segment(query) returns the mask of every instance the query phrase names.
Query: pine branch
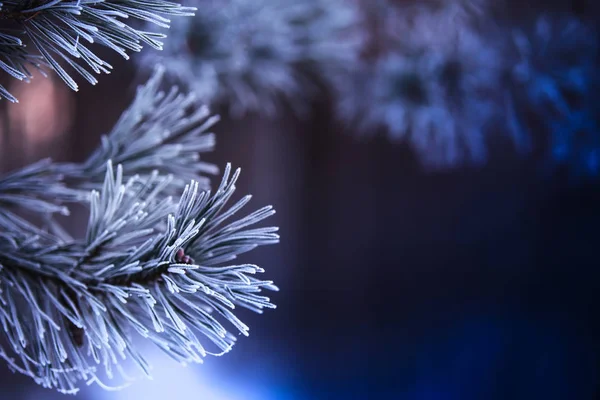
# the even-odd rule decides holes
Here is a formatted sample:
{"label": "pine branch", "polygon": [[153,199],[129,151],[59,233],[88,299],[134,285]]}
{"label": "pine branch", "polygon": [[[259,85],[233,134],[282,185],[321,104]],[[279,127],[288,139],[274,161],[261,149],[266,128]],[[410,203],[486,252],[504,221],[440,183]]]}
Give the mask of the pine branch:
{"label": "pine branch", "polygon": [[338,115],[354,130],[369,135],[384,129],[392,139],[405,142],[412,147],[425,168],[450,168],[467,165],[481,166],[500,148],[512,146],[516,156],[530,155],[540,158],[545,171],[564,169],[574,178],[587,178],[600,176],[600,130],[597,71],[600,59],[597,24],[593,13],[585,18],[553,11],[507,19],[503,5],[478,0],[424,1],[393,2],[383,0],[379,2],[366,2],[368,11],[377,13],[378,21],[372,54],[348,74],[337,74],[335,80]]}
{"label": "pine branch", "polygon": [[[187,186],[178,203],[158,196],[168,183],[156,173],[147,180],[131,178],[124,184],[121,166],[114,175],[109,162],[102,192],[92,192],[90,218],[85,239],[64,244],[57,238],[38,238],[22,241],[0,237],[0,319],[9,341],[13,358],[2,348],[0,352],[12,369],[28,375],[45,387],[54,387],[65,393],[75,393],[78,380],[101,382],[96,365],[103,364],[107,377],[112,378],[114,369],[123,376],[120,360],[129,359],[147,374],[149,366],[132,344],[132,331],[148,339],[181,363],[200,362],[208,354],[221,354],[230,350],[236,338],[220,321],[227,321],[243,334],[248,335],[248,328],[230,311],[238,305],[256,311],[274,307],[268,298],[259,294],[262,289],[276,289],[272,282],[255,279],[253,275],[264,270],[254,265],[229,265],[237,256],[258,246],[279,242],[276,228],[248,228],[275,212],[268,206],[233,222],[225,223],[249,201],[248,195],[227,210],[226,204],[233,194],[239,170],[231,176],[229,165],[215,194],[200,191],[196,181]],[[215,351],[208,351],[203,336],[215,346]]]}
{"label": "pine branch", "polygon": [[[102,384],[102,376],[110,378],[116,373],[127,379],[122,361],[129,360],[148,375],[148,364],[133,345],[133,333],[138,332],[181,363],[200,362],[208,354],[222,354],[230,350],[236,339],[225,325],[225,320],[246,336],[249,328],[231,311],[238,306],[258,312],[274,306],[260,292],[264,289],[277,290],[272,282],[257,279],[253,275],[263,271],[259,266],[232,264],[237,256],[259,246],[278,242],[277,228],[250,228],[275,212],[269,206],[233,222],[228,222],[251,199],[248,195],[228,209],[227,203],[234,193],[239,170],[232,175],[230,165],[226,169],[221,184],[213,195],[208,189],[208,181],[200,173],[217,173],[215,166],[200,161],[199,154],[214,147],[214,135],[205,131],[219,119],[210,116],[206,107],[197,107],[193,96],[181,94],[175,87],[166,93],[160,90],[162,74],[160,67],[146,85],[140,87],[132,104],[88,160],[80,164],[58,164],[45,160],[0,178],[0,320],[10,347],[0,351],[10,368],[33,378],[38,384],[67,393],[75,393],[80,380]],[[68,215],[69,203],[87,204],[90,214],[85,238],[75,240],[52,218],[56,214]],[[41,218],[46,227],[34,224],[25,212]],[[113,161],[120,163],[115,174],[112,168]]]}
{"label": "pine branch", "polygon": [[[100,58],[89,45],[94,44],[111,49],[125,58],[129,58],[128,52],[140,52],[145,44],[157,49],[162,49],[161,40],[167,35],[136,29],[134,20],[145,21],[153,25],[168,28],[170,21],[164,16],[192,16],[195,9],[165,0],[147,0],[142,2],[135,0],[8,0],[0,3],[0,21],[3,25],[0,29],[0,69],[17,79],[27,81],[33,76],[28,67],[39,68],[47,66],[54,70],[71,89],[78,90],[78,86],[73,77],[62,65],[65,64],[91,84],[96,84],[97,80],[94,74],[108,73],[112,70],[112,66]],[[5,98],[14,102],[18,100],[0,85],[0,99]],[[31,42],[41,55],[33,55],[26,46],[27,41]]]}
{"label": "pine branch", "polygon": [[132,104],[122,115],[109,134],[102,137],[102,144],[84,163],[53,163],[49,160],[42,161],[0,178],[0,228],[10,232],[18,232],[26,229],[30,234],[41,235],[46,234],[23,219],[17,211],[22,210],[39,215],[57,233],[62,229],[52,221],[52,214],[69,215],[69,204],[88,200],[90,190],[101,189],[104,178],[106,161],[110,160],[123,165],[127,172],[126,179],[136,176],[148,180],[157,169],[164,175],[171,175],[161,195],[166,196],[179,195],[189,180],[196,180],[202,190],[209,188],[209,180],[204,174],[218,174],[218,167],[202,160],[200,154],[211,151],[215,144],[214,134],[207,131],[218,121],[219,116],[211,116],[206,106],[197,106],[194,94],[184,94],[174,87],[167,92],[161,90],[163,69],[159,67],[147,83],[139,88]]}
{"label": "pine branch", "polygon": [[166,192],[169,196],[180,192],[191,179],[198,180],[203,189],[209,188],[209,179],[200,176],[204,174],[214,175],[218,173],[218,169],[215,165],[202,161],[199,155],[214,150],[215,134],[208,132],[219,119],[219,115],[211,115],[207,106],[199,106],[194,93],[184,94],[176,87],[172,87],[167,93],[161,90],[164,73],[164,67],[157,67],[152,76],[145,85],[139,87],[135,99],[129,107],[121,116],[109,134],[103,136],[101,145],[83,164],[64,164],[59,168],[71,185],[77,188],[88,190],[97,189],[102,182],[107,159],[123,165],[129,177],[135,175],[146,177],[156,170],[173,175],[170,186]]}
{"label": "pine branch", "polygon": [[226,105],[233,116],[241,116],[249,111],[271,116],[280,111],[282,101],[291,106],[299,114],[304,114],[308,109],[309,98],[319,91],[314,78],[325,72],[334,74],[347,67],[356,59],[362,43],[362,36],[358,25],[360,10],[350,2],[342,0],[226,0],[190,0],[198,9],[195,17],[188,18],[173,26],[165,43],[165,52],[143,52],[138,59],[140,68],[145,68],[158,62],[164,64],[168,73],[182,83],[191,87],[204,102],[212,106]]}
{"label": "pine branch", "polygon": [[51,219],[53,214],[69,215],[68,203],[77,202],[82,196],[81,191],[66,187],[63,181],[64,176],[59,170],[59,166],[46,159],[9,174],[4,177],[0,178],[0,230],[5,235],[14,235],[16,239],[23,240],[29,237],[41,236],[45,237],[47,232],[30,223],[23,214],[40,216],[44,219]]}
{"label": "pine branch", "polygon": [[339,96],[338,111],[344,119],[364,133],[378,132],[378,128],[385,128],[392,140],[407,142],[417,153],[425,168],[438,169],[462,165],[481,165],[486,161],[488,154],[487,150],[488,126],[499,114],[496,99],[488,95],[498,84],[500,74],[493,64],[497,59],[496,55],[485,48],[484,43],[471,34],[476,52],[466,52],[462,49],[452,48],[442,52],[425,46],[400,48],[387,54],[371,64],[365,64],[349,79],[339,79]]}
{"label": "pine branch", "polygon": [[600,57],[597,26],[585,23],[581,19],[560,15],[544,14],[537,17],[530,27],[513,27],[510,36],[513,52],[510,65],[511,86],[507,92],[515,110],[512,127],[514,137],[531,141],[544,151],[547,165],[567,167],[575,178],[596,177],[600,174],[600,130],[598,89],[600,82],[597,74]]}

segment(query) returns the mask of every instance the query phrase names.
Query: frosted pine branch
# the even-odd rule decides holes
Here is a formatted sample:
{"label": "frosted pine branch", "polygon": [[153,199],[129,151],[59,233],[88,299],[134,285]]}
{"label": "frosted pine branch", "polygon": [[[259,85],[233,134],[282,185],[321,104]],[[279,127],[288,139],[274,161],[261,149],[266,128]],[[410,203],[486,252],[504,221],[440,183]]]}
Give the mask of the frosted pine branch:
{"label": "frosted pine branch", "polygon": [[[200,160],[199,153],[211,150],[214,145],[214,135],[206,132],[217,120],[205,107],[198,107],[193,96],[180,93],[175,87],[166,92],[160,90],[162,73],[160,67],[146,85],[140,87],[132,104],[88,160],[80,164],[58,164],[44,160],[0,178],[0,319],[9,347],[0,349],[0,354],[12,370],[31,376],[38,384],[67,393],[75,393],[81,381],[102,383],[118,374],[126,381],[125,363],[132,363],[148,375],[150,366],[136,350],[133,340],[136,333],[148,339],[180,363],[201,362],[206,355],[220,355],[230,350],[236,339],[231,328],[247,336],[248,328],[232,311],[241,306],[257,312],[274,307],[268,298],[259,293],[264,289],[277,290],[272,282],[255,278],[263,269],[251,264],[234,264],[236,257],[259,246],[278,242],[277,228],[253,226],[274,213],[271,207],[265,207],[237,220],[234,216],[251,200],[248,195],[230,207],[226,205],[234,193],[239,170],[232,174],[230,166],[225,169],[222,182],[214,193],[209,192],[209,181],[200,174],[217,172],[216,167]],[[56,213],[67,216],[71,203],[88,205],[90,214],[85,237],[77,239],[70,236],[54,217]],[[115,173],[112,161],[119,163]]]}
{"label": "frosted pine branch", "polygon": [[114,173],[109,162],[102,190],[92,192],[90,199],[90,217],[85,238],[67,243],[51,235],[23,239],[0,235],[0,318],[11,349],[0,349],[0,354],[13,370],[26,374],[42,385],[75,394],[80,380],[101,383],[102,369],[109,379],[116,373],[126,377],[120,363],[128,359],[148,375],[150,367],[133,343],[134,332],[150,340],[173,358],[183,363],[200,362],[207,354],[220,355],[230,350],[236,339],[227,324],[247,336],[249,328],[231,312],[238,306],[260,312],[263,308],[274,308],[268,297],[259,294],[262,289],[277,290],[272,282],[258,279],[253,276],[263,270],[257,266],[231,264],[238,255],[259,246],[278,242],[277,228],[250,228],[275,212],[269,207],[265,207],[238,220],[227,222],[250,200],[249,195],[227,209],[226,205],[234,193],[239,169],[232,176],[230,166],[226,168],[222,182],[214,194],[200,190],[196,181],[188,185],[176,204],[169,197],[158,200],[167,182],[156,173],[146,179],[132,178],[124,182],[122,167]]}
{"label": "frosted pine branch", "polygon": [[227,106],[232,115],[239,116],[249,112],[256,112],[265,115],[273,115],[281,109],[281,102],[290,105],[300,114],[308,110],[309,98],[318,91],[313,77],[328,73],[334,74],[347,67],[356,60],[362,44],[361,31],[358,26],[360,11],[351,0],[191,0],[190,4],[197,6],[196,16],[182,20],[172,27],[165,42],[165,51],[159,52],[148,51],[143,53],[137,58],[140,67],[144,69],[159,62],[164,64],[169,75],[191,88],[203,101],[212,106]]}
{"label": "frosted pine branch", "polygon": [[[104,178],[106,162],[111,160],[124,166],[127,179],[136,175],[146,180],[157,170],[164,175],[170,175],[169,183],[160,194],[164,196],[179,195],[189,180],[196,180],[201,189],[208,189],[210,181],[204,174],[214,175],[218,173],[217,167],[200,159],[202,154],[213,150],[216,138],[209,130],[220,118],[210,114],[207,107],[198,105],[193,94],[186,94],[173,87],[166,92],[161,89],[163,73],[162,68],[158,68],[145,85],[139,87],[135,98],[130,106],[121,116],[109,134],[103,136],[101,146],[83,163],[53,163],[49,160],[42,161],[0,178],[0,227],[11,231],[17,226],[30,226],[19,214],[13,212],[15,208],[32,212],[46,218],[55,213],[67,215],[69,203],[86,201],[90,190],[101,188]],[[48,223],[54,226],[49,218]]]}
{"label": "frosted pine branch", "polygon": [[496,99],[488,94],[497,86],[500,74],[493,64],[499,58],[472,34],[468,37],[465,33],[463,45],[469,47],[468,51],[457,46],[444,51],[425,46],[400,48],[385,55],[370,64],[366,63],[350,77],[342,76],[338,85],[338,111],[343,119],[363,133],[377,132],[378,128],[384,128],[392,140],[408,142],[419,156],[425,167],[435,169],[465,164],[476,165],[482,164],[487,158],[487,126],[499,115]]}
{"label": "frosted pine branch", "polygon": [[546,12],[516,19],[503,17],[506,5],[480,0],[421,1],[395,2],[382,0],[364,2],[365,10],[380,24],[374,29],[371,52],[350,73],[334,75],[338,116],[354,131],[369,135],[385,130],[390,138],[410,145],[426,168],[448,168],[467,165],[483,165],[493,155],[512,146],[517,156],[529,154],[540,158],[545,170],[563,168],[576,178],[597,177],[600,173],[600,129],[597,72],[600,58],[597,25],[593,16],[586,18],[566,13]]}
{"label": "frosted pine branch", "polygon": [[600,172],[600,116],[598,92],[599,82],[597,74],[600,57],[597,27],[572,17],[540,15],[531,26],[513,28],[510,36],[512,49],[510,69],[511,87],[508,93],[515,112],[511,127],[517,139],[524,138],[533,142],[540,142],[540,135],[545,139],[544,150],[549,165],[566,165],[576,177],[597,176]]}
{"label": "frosted pine branch", "polygon": [[165,192],[170,195],[180,192],[191,179],[198,180],[202,189],[208,189],[209,181],[203,174],[215,175],[219,172],[217,167],[201,160],[201,154],[212,151],[215,144],[215,136],[209,130],[220,118],[211,114],[206,106],[199,106],[194,93],[181,93],[177,87],[172,87],[166,92],[160,89],[164,73],[163,67],[158,67],[147,83],[139,87],[134,101],[122,115],[109,134],[103,136],[101,146],[82,164],[69,164],[61,166],[61,172],[79,188],[96,189],[102,183],[106,161],[110,159],[115,163],[122,164],[130,177],[136,174],[145,177],[157,170],[164,174],[173,174],[171,184]]}
{"label": "frosted pine branch", "polygon": [[[167,35],[144,31],[135,27],[135,21],[147,22],[158,27],[168,28],[170,21],[166,16],[192,16],[195,9],[165,0],[148,0],[143,2],[134,0],[4,0],[0,5],[0,69],[17,79],[27,81],[32,77],[31,68],[38,69],[45,65],[55,71],[71,89],[77,90],[78,86],[73,77],[73,71],[92,84],[98,82],[94,74],[109,73],[113,67],[96,54],[93,44],[109,48],[128,60],[130,52],[138,52],[146,45],[158,49],[162,48],[161,40]],[[15,102],[18,100],[0,85],[0,97]],[[34,54],[27,45],[30,42],[39,54]]]}
{"label": "frosted pine branch", "polygon": [[52,221],[53,214],[69,215],[68,203],[79,201],[82,196],[81,191],[66,187],[63,181],[64,175],[60,173],[59,166],[46,159],[9,174],[0,178],[0,230],[4,235],[13,237],[15,239],[24,240],[30,237],[45,237],[47,233],[29,222],[27,217],[33,214]]}

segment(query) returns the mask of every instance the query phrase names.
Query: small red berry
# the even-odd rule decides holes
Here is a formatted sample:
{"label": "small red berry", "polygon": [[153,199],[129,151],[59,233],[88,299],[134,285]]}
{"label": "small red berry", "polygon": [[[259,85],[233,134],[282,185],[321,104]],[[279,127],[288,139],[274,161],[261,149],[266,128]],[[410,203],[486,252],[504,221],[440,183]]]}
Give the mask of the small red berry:
{"label": "small red berry", "polygon": [[183,248],[179,248],[176,253],[175,256],[175,260],[180,263],[183,262],[184,257],[186,257],[184,252]]}
{"label": "small red berry", "polygon": [[176,262],[186,264],[192,264],[194,263],[194,259],[189,256],[185,254],[183,248],[179,248],[175,254],[175,258]]}

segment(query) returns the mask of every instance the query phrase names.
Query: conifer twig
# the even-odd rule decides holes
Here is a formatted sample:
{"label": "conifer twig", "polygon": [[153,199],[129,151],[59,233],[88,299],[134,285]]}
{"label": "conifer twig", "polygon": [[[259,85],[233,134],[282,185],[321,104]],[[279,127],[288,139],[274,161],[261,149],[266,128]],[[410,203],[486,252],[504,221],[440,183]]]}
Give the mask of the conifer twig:
{"label": "conifer twig", "polygon": [[[163,48],[160,41],[167,35],[151,32],[146,32],[135,27],[135,21],[144,21],[160,27],[168,28],[170,21],[165,16],[192,16],[195,9],[165,0],[5,0],[0,3],[0,69],[17,79],[27,82],[32,76],[30,68],[39,69],[45,66],[55,71],[72,90],[79,90],[70,69],[92,84],[98,83],[94,74],[109,73],[113,67],[97,55],[93,45],[97,45],[109,48],[128,60],[130,52],[139,52],[145,44],[157,49]],[[18,100],[5,88],[0,85],[0,99],[5,98],[13,102]],[[33,53],[27,43],[31,43],[39,54]]]}

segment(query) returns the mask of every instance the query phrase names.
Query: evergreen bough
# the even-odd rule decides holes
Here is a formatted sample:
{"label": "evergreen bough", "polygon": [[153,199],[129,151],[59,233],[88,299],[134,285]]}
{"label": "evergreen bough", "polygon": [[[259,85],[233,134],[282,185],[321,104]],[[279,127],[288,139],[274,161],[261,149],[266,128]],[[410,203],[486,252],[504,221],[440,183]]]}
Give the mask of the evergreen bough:
{"label": "evergreen bough", "polygon": [[[219,355],[229,351],[236,340],[231,328],[247,336],[248,328],[232,311],[240,307],[258,312],[275,306],[260,293],[263,289],[276,290],[272,282],[255,277],[262,269],[254,264],[235,264],[236,257],[257,247],[278,242],[277,227],[254,227],[275,212],[269,205],[238,219],[234,218],[250,200],[250,195],[228,206],[240,173],[227,164],[220,184],[214,192],[208,190],[208,181],[201,173],[217,173],[216,168],[200,159],[199,153],[210,150],[214,143],[213,135],[207,131],[216,121],[205,108],[196,107],[193,96],[180,93],[175,88],[167,92],[159,90],[163,71],[159,69],[146,85],[140,88],[133,103],[87,161],[80,164],[43,161],[0,178],[0,321],[8,344],[0,353],[11,369],[29,376],[39,384],[66,393],[76,393],[80,381],[103,383],[103,377],[112,378],[116,373],[128,381],[123,365],[126,359],[148,374],[148,364],[134,344],[135,335],[148,339],[180,363],[201,362],[206,355]],[[70,204],[88,205],[89,217],[85,238],[73,238],[63,228],[58,215],[68,215]]]}
{"label": "evergreen bough", "polygon": [[[17,79],[27,82],[32,76],[31,70],[47,67],[55,71],[71,89],[77,90],[78,86],[73,77],[73,71],[92,84],[96,84],[97,80],[94,74],[109,73],[113,67],[95,53],[98,46],[109,48],[127,59],[130,52],[139,52],[145,44],[157,49],[162,49],[161,39],[166,38],[164,34],[142,30],[136,26],[136,22],[147,22],[158,27],[168,28],[170,21],[165,16],[193,16],[195,9],[165,0],[5,0],[0,2],[0,69]],[[14,102],[18,101],[8,90],[0,85],[0,99],[4,98]]]}

